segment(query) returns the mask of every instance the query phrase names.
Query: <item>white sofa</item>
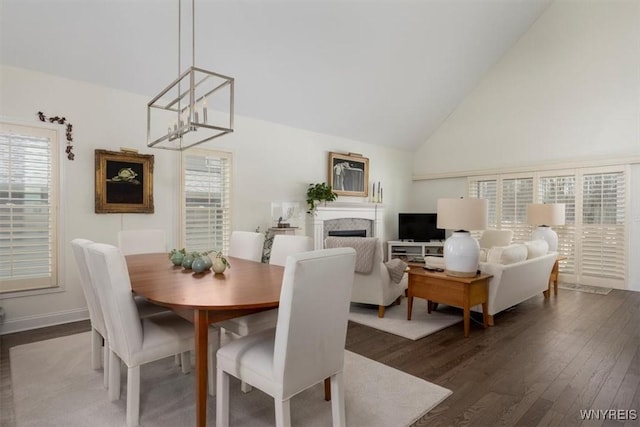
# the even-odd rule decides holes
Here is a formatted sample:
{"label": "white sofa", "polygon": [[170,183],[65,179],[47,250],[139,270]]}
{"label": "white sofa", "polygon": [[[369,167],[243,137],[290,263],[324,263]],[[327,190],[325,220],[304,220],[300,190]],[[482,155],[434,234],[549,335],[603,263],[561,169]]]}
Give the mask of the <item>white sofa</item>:
{"label": "white sofa", "polygon": [[[480,268],[481,272],[492,275],[489,284],[488,306],[489,324],[493,325],[493,316],[502,311],[541,293],[548,297],[548,290],[550,274],[557,257],[557,252],[548,252],[548,245],[542,239],[529,242],[512,244],[505,247],[495,247],[490,249],[487,256],[487,262],[480,262]],[[482,312],[482,306],[471,307],[473,311]]]}
{"label": "white sofa", "polygon": [[346,246],[355,248],[359,257],[364,255],[360,250],[358,243],[367,240],[375,240],[375,249],[373,253],[372,267],[369,273],[360,273],[356,271],[354,275],[354,281],[352,292],[351,301],[357,303],[369,304],[378,306],[378,317],[384,317],[385,307],[400,301],[399,298],[404,295],[408,285],[408,276],[405,272],[399,284],[392,280],[386,265],[383,259],[383,253],[382,242],[376,238],[366,238],[328,237],[325,241],[325,247],[342,247]]}

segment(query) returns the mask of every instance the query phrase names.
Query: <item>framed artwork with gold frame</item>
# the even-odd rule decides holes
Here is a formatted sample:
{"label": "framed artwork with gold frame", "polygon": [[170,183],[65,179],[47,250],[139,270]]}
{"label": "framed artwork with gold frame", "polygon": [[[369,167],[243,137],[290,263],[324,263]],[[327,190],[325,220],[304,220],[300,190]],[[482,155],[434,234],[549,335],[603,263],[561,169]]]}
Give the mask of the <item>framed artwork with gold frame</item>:
{"label": "framed artwork with gold frame", "polygon": [[357,154],[351,153],[345,154],[329,152],[329,169],[328,173],[329,179],[329,184],[337,195],[348,196],[355,196],[368,197],[369,159]]}
{"label": "framed artwork with gold frame", "polygon": [[95,150],[95,213],[154,213],[153,186],[154,155],[144,155],[131,152],[118,152],[103,150]]}

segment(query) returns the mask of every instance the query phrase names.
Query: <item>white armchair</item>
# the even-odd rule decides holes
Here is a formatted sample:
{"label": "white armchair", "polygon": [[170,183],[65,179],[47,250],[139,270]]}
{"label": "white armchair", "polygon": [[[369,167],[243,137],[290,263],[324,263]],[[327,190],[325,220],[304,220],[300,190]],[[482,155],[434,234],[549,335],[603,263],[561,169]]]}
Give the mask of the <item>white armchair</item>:
{"label": "white armchair", "polygon": [[352,302],[376,305],[378,306],[378,317],[383,318],[385,311],[385,307],[400,301],[400,297],[404,294],[408,286],[407,274],[404,274],[399,284],[392,280],[383,258],[382,242],[378,238],[327,237],[325,241],[325,247],[329,248],[338,247],[354,247],[358,253],[359,260],[364,255],[362,251],[358,252],[358,242],[375,241],[375,249],[372,256],[372,266],[370,272],[366,273],[358,272],[357,266],[355,273],[351,299]]}

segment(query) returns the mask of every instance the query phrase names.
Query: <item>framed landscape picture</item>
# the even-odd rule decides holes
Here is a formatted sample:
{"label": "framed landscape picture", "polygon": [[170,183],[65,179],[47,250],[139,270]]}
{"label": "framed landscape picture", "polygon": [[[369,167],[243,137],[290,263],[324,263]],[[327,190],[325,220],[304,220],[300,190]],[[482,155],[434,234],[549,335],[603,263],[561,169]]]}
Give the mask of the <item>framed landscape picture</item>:
{"label": "framed landscape picture", "polygon": [[154,159],[153,155],[145,155],[129,152],[118,152],[102,150],[95,150],[95,213],[154,213],[153,190],[153,175]]}
{"label": "framed landscape picture", "polygon": [[346,196],[355,196],[368,197],[369,159],[355,153],[344,154],[329,152],[329,184],[336,194]]}

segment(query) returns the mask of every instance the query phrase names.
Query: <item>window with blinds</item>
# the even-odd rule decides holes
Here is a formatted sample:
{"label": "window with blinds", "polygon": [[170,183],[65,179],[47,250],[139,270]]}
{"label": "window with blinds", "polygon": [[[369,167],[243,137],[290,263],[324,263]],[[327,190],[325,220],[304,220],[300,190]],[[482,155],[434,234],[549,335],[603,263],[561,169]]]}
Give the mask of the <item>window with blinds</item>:
{"label": "window with blinds", "polygon": [[557,176],[543,176],[538,179],[538,195],[536,199],[536,203],[563,203],[565,206],[565,225],[561,226],[554,226],[553,229],[558,235],[558,253],[568,258],[561,262],[562,272],[566,274],[575,274],[576,226],[576,175],[559,175]]}
{"label": "window with blinds", "polygon": [[530,240],[531,232],[531,227],[527,222],[527,206],[533,202],[533,177],[523,177],[521,178],[511,178],[503,179],[501,187],[500,222],[500,228],[513,230],[513,241],[523,241]]}
{"label": "window with blinds", "polygon": [[230,199],[231,177],[231,153],[200,150],[189,150],[183,154],[183,223],[182,238],[183,246],[190,251],[202,251],[215,250],[227,253],[230,230]]}
{"label": "window with blinds", "polygon": [[625,220],[625,201],[626,197],[625,176],[623,172],[612,172],[608,173],[585,173],[582,182],[582,230],[580,238],[582,249],[581,265],[582,275],[624,280],[626,267],[625,258],[626,249],[625,237],[626,233]]}
{"label": "window with blinds", "polygon": [[489,202],[489,228],[514,229],[514,242],[530,240],[533,227],[527,224],[526,207],[530,203],[565,203],[565,226],[553,226],[559,238],[558,252],[568,258],[560,263],[560,271],[565,277],[580,283],[607,286],[624,284],[627,268],[626,245],[627,175],[624,166],[605,168],[588,168],[566,171],[553,171],[534,173],[527,176],[468,177],[469,197],[487,198]]}
{"label": "window with blinds", "polygon": [[56,219],[57,205],[56,201],[57,167],[57,135],[55,131],[39,128],[6,124],[0,124],[0,293],[47,288],[58,286],[57,273],[57,226]]}

